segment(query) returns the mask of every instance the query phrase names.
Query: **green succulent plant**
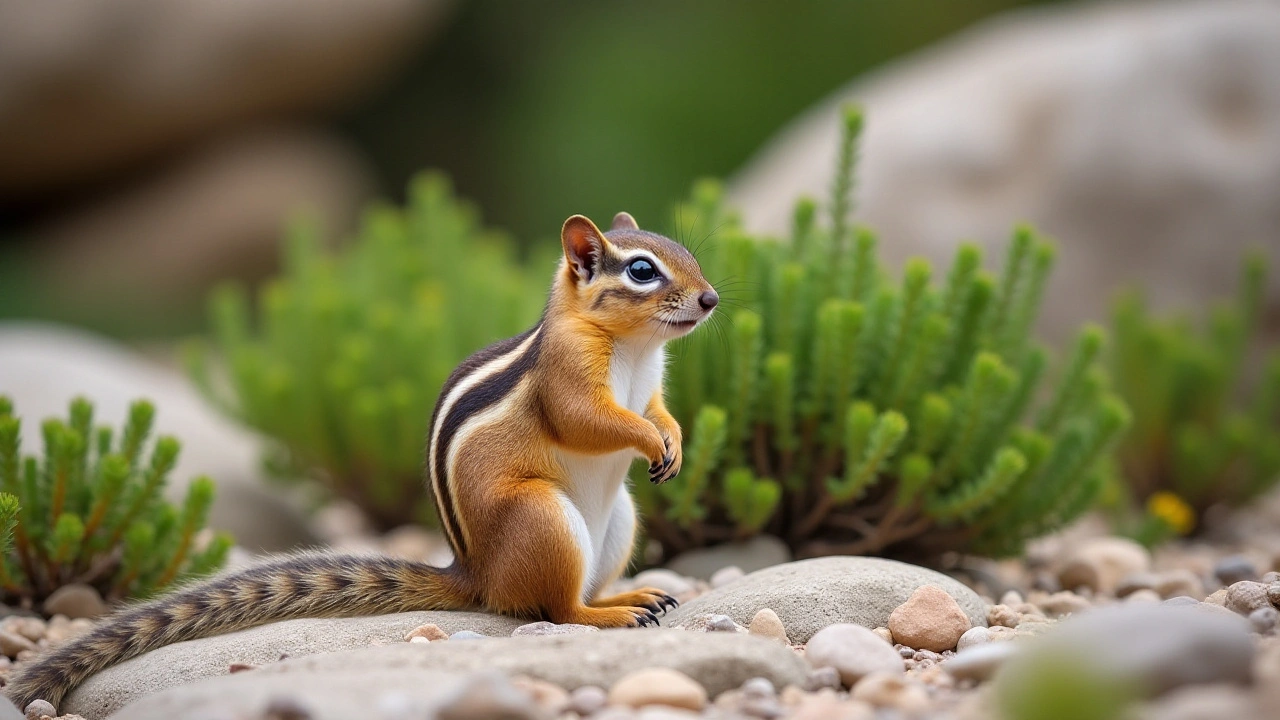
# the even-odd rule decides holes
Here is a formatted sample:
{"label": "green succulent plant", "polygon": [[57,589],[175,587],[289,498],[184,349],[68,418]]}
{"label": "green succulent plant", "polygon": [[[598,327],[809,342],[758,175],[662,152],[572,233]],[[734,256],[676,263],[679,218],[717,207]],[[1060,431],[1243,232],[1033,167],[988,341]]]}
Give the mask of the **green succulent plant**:
{"label": "green succulent plant", "polygon": [[283,274],[264,285],[253,305],[244,287],[226,285],[211,298],[212,338],[192,343],[186,356],[190,373],[207,396],[233,417],[279,441],[272,465],[281,477],[318,479],[335,495],[354,501],[383,529],[412,522],[435,523],[422,477],[424,439],[437,393],[456,364],[473,351],[528,327],[543,308],[547,279],[543,273],[524,272],[507,237],[481,227],[476,210],[456,199],[446,178],[430,172],[412,182],[405,209],[376,204],[366,214],[355,239],[336,254],[321,249],[315,229],[299,222],[286,240]]}
{"label": "green succulent plant", "polygon": [[668,554],[766,531],[783,538],[801,555],[934,553],[954,549],[1005,555],[1019,551],[1025,540],[1062,526],[1089,508],[1108,479],[1110,448],[1130,421],[1126,405],[1109,391],[1100,358],[1105,336],[1099,327],[1084,327],[1052,384],[1044,382],[1050,354],[1030,337],[1054,254],[1053,246],[1026,226],[1015,230],[1001,274],[985,272],[978,247],[962,243],[946,276],[937,284],[928,262],[913,258],[896,280],[877,261],[875,234],[849,222],[861,112],[851,107],[846,114],[828,225],[818,223],[816,202],[802,200],[796,207],[791,237],[784,241],[750,236],[723,203],[718,185],[703,183],[677,212],[676,225],[694,240],[715,233],[715,241],[693,243],[707,277],[722,287],[724,323],[715,331],[703,331],[675,343],[668,384],[669,405],[687,431],[685,468],[675,481],[655,487],[636,482],[651,534]]}
{"label": "green succulent plant", "polygon": [[40,427],[45,450],[41,456],[20,456],[21,423],[9,398],[0,394],[0,596],[7,605],[36,608],[58,588],[74,582],[91,585],[108,601],[147,596],[185,579],[205,575],[221,567],[232,542],[226,534],[201,537],[216,488],[207,476],[193,480],[181,507],[165,502],[161,495],[181,449],[178,439],[160,436],[146,454],[155,408],[145,400],[133,403],[123,430],[118,435],[110,426],[94,425],[93,406],[82,397],[71,401],[68,419],[47,419]]}
{"label": "green succulent plant", "polygon": [[[1109,359],[1119,391],[1134,411],[1133,428],[1118,449],[1126,489],[1136,502],[1148,504],[1148,520],[1171,531],[1188,531],[1213,505],[1238,506],[1255,498],[1280,481],[1280,349],[1270,348],[1260,378],[1250,376],[1247,359],[1251,343],[1256,341],[1266,281],[1266,263],[1260,253],[1246,258],[1236,299],[1216,305],[1206,323],[1198,324],[1186,318],[1162,318],[1151,315],[1140,291],[1130,291],[1119,298],[1113,311],[1114,347]],[[1191,516],[1181,520],[1168,508],[1175,507],[1174,497],[1189,505]],[[1153,535],[1150,526],[1140,534]]]}

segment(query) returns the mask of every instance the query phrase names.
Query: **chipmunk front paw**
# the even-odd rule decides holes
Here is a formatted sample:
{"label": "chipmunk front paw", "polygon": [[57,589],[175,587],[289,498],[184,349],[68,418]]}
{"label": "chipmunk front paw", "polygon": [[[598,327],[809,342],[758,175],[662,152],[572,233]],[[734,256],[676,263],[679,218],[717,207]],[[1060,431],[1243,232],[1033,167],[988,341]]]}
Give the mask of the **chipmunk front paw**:
{"label": "chipmunk front paw", "polygon": [[679,444],[674,444],[669,436],[664,435],[664,455],[661,462],[652,463],[649,467],[649,478],[651,483],[660,484],[667,482],[678,474],[682,464],[682,452]]}

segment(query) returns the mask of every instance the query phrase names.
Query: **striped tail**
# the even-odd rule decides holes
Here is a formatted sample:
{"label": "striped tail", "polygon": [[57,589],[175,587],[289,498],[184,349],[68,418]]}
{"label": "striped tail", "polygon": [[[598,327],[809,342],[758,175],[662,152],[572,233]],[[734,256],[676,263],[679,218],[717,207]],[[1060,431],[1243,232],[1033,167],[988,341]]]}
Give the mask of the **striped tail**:
{"label": "striped tail", "polygon": [[295,618],[362,616],[411,611],[461,609],[473,605],[455,565],[441,569],[417,562],[373,556],[303,554],[284,558],[193,584],[158,599],[123,610],[88,632],[37,659],[10,682],[3,692],[20,710],[38,698],[57,706],[68,692],[98,671],[166,645]]}

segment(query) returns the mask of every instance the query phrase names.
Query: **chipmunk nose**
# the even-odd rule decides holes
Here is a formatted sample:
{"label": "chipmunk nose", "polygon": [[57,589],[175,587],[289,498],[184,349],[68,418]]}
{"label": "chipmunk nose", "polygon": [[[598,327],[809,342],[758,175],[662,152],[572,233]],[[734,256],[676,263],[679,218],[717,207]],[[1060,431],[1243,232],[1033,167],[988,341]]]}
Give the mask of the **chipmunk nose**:
{"label": "chipmunk nose", "polygon": [[699,297],[699,304],[703,309],[708,311],[714,309],[718,304],[719,299],[718,294],[712,290],[703,292]]}

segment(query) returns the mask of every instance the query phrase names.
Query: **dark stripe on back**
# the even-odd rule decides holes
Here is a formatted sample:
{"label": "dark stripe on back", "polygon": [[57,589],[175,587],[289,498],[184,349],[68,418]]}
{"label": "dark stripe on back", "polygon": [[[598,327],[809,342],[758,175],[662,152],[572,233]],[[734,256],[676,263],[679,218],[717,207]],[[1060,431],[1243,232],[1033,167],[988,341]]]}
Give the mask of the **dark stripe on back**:
{"label": "dark stripe on back", "polygon": [[[452,438],[466,419],[494,404],[506,395],[533,366],[538,358],[543,335],[539,334],[521,356],[512,360],[508,367],[472,388],[458,398],[444,419],[435,445],[428,448],[428,457],[433,457],[438,492],[442,507],[438,508],[443,522],[447,523],[448,536],[452,541],[454,553],[460,558],[466,555],[466,547],[447,480],[447,459]],[[430,433],[433,438],[440,408],[454,387],[465,378],[487,363],[512,351],[542,326],[540,322],[525,333],[492,345],[474,354],[455,370],[442,389],[433,412]]]}

